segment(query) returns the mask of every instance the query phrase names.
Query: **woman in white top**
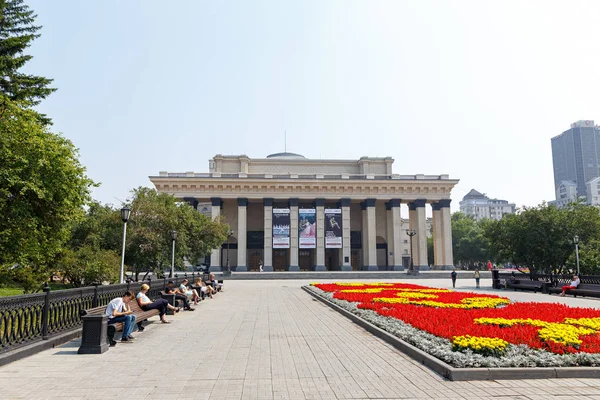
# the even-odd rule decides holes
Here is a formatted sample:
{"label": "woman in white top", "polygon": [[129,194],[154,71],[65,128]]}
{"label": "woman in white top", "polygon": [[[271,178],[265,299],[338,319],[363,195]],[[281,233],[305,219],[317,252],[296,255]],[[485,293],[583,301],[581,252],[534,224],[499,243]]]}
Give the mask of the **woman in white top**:
{"label": "woman in white top", "polygon": [[197,305],[200,299],[200,297],[195,289],[189,288],[187,285],[189,281],[185,278],[180,285],[179,288],[179,293],[188,297],[188,299],[193,299],[195,305]]}
{"label": "woman in white top", "polygon": [[159,315],[162,323],[170,323],[165,319],[165,315],[168,309],[174,310],[175,312],[179,312],[179,307],[174,307],[165,299],[160,298],[152,302],[146,294],[150,288],[146,283],[141,286],[141,291],[137,294],[136,298],[141,309],[147,311],[153,309],[159,310]]}
{"label": "woman in white top", "polygon": [[576,289],[580,283],[580,280],[578,276],[574,274],[573,279],[573,280],[569,286],[562,286],[562,294],[561,292],[560,296],[565,296],[567,290],[572,289]]}

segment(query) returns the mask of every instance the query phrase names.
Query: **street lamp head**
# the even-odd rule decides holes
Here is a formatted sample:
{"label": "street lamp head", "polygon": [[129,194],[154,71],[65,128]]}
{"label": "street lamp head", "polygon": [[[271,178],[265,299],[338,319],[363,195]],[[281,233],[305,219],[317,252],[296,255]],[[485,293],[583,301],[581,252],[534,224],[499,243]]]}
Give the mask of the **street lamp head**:
{"label": "street lamp head", "polygon": [[127,207],[123,207],[121,210],[121,218],[124,223],[128,222],[130,216],[131,210],[131,209]]}
{"label": "street lamp head", "polygon": [[406,234],[410,236],[412,236],[416,235],[416,230],[414,229],[406,229]]}
{"label": "street lamp head", "polygon": [[234,234],[234,230],[230,230],[229,232],[229,236],[233,236]]}
{"label": "street lamp head", "polygon": [[175,241],[177,237],[177,231],[175,230],[174,229],[171,233],[171,237],[173,241]]}
{"label": "street lamp head", "polygon": [[577,244],[579,243],[579,236],[577,235],[575,235],[573,239],[574,243]]}

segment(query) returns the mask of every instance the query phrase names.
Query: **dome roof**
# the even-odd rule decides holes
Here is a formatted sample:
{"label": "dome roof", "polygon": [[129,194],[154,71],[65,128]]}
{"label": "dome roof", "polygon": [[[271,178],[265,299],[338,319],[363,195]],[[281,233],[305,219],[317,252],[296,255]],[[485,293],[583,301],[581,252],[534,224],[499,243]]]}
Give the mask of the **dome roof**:
{"label": "dome roof", "polygon": [[293,153],[284,152],[280,153],[276,153],[268,155],[267,158],[278,158],[297,159],[305,159],[305,157],[299,154]]}

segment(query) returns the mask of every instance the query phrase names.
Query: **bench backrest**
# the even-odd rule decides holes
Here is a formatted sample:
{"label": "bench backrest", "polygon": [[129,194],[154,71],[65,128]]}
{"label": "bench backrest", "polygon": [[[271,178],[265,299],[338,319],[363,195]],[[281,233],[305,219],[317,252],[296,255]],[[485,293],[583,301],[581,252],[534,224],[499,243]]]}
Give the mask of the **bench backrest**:
{"label": "bench backrest", "polygon": [[600,291],[600,284],[594,284],[584,283],[580,283],[577,288],[577,289],[588,290],[595,290]]}

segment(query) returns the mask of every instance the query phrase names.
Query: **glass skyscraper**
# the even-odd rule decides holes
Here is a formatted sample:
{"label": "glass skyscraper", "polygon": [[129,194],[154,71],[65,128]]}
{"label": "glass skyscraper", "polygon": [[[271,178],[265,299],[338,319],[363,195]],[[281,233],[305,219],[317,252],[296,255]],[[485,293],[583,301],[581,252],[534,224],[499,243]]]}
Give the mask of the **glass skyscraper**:
{"label": "glass skyscraper", "polygon": [[553,162],[555,191],[562,181],[572,181],[576,183],[577,187],[577,196],[586,196],[586,182],[596,177],[600,176],[600,127],[596,127],[593,120],[582,120],[572,124],[570,129],[551,139]]}

